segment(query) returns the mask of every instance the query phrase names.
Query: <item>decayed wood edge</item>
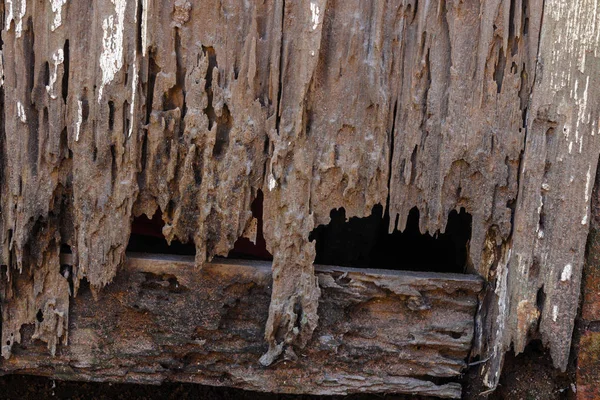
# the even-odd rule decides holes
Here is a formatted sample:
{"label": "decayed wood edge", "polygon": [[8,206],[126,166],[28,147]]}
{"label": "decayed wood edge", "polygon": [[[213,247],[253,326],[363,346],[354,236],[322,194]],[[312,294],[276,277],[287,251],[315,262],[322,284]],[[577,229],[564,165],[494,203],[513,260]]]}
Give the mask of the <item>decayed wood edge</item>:
{"label": "decayed wood edge", "polygon": [[519,187],[514,217],[512,238],[502,246],[496,272],[495,289],[490,294],[490,305],[487,310],[489,329],[483,339],[488,347],[484,354],[489,361],[481,367],[482,382],[493,390],[498,385],[506,352],[512,347],[518,355],[534,335],[540,336],[550,353],[555,367],[566,371],[570,355],[573,330],[578,308],[586,242],[589,231],[590,206],[600,150],[600,92],[596,89],[600,84],[600,21],[598,17],[596,0],[546,0],[543,5],[543,22],[541,26],[535,80],[529,99],[524,150],[519,173]]}
{"label": "decayed wood edge", "polygon": [[[36,353],[34,348],[18,352],[10,359],[0,363],[0,374],[19,373],[39,375],[71,380],[123,382],[156,384],[168,380],[227,386],[271,392],[318,394],[330,394],[391,392],[430,395],[448,398],[460,398],[462,389],[460,383],[445,378],[441,381],[429,380],[424,376],[375,376],[361,370],[350,371],[338,370],[329,365],[329,358],[336,359],[334,354],[328,355],[326,363],[317,367],[301,364],[296,367],[278,364],[268,368],[261,368],[256,358],[256,368],[244,367],[243,376],[228,382],[216,379],[208,373],[183,373],[179,374],[151,371],[142,372],[133,370],[119,374],[110,371],[99,360],[97,365],[90,365],[86,368],[79,368],[78,362],[70,358],[68,345],[54,357]],[[457,309],[464,315],[466,306],[473,320],[477,304],[477,293],[482,289],[483,281],[479,276],[468,275],[386,270],[369,270],[331,266],[315,266],[315,274],[333,284],[323,286],[325,303],[329,295],[347,297],[341,302],[347,302],[352,307],[361,304],[360,300],[351,298],[352,293],[370,298],[367,292],[375,290],[379,299],[384,299],[396,293],[411,299],[420,294],[419,290],[433,292],[437,290],[447,291],[448,301],[453,302],[456,290],[461,290],[464,299],[466,291],[473,301],[465,303],[456,302]],[[218,259],[204,265],[201,270],[196,265],[193,257],[157,254],[143,254],[129,253],[120,274],[141,273],[156,276],[177,276],[178,284],[191,289],[207,276],[238,284],[240,276],[271,288],[271,263],[263,261]],[[347,293],[330,278],[336,276],[351,282]],[[463,358],[467,357],[473,336],[472,331],[466,342],[461,345]],[[122,297],[123,293],[111,294],[112,290],[119,286],[117,273],[117,281],[107,287],[108,298]],[[102,307],[102,298],[95,302],[90,296],[87,301],[91,307]],[[61,263],[68,264],[73,260],[70,254],[62,254]],[[285,383],[285,379],[299,381],[294,385],[280,386],[278,381]],[[78,334],[77,328],[85,329],[76,323],[71,329],[71,337]],[[136,361],[135,355],[126,361],[138,365],[140,358]],[[456,380],[461,372],[458,368],[452,375]],[[439,321],[431,320],[432,332]],[[70,311],[81,310],[81,306],[74,305]],[[123,310],[113,310],[118,313],[126,309],[128,304],[122,303]],[[238,367],[232,363],[230,374]],[[309,344],[309,364],[312,352]],[[118,356],[113,362],[118,365]],[[73,301],[81,302],[79,297]],[[123,338],[111,338],[117,341]],[[323,363],[323,359],[314,361]],[[455,311],[448,309],[449,314]],[[198,276],[205,273],[204,278]]]}
{"label": "decayed wood edge", "polygon": [[[389,188],[386,168],[387,158],[393,158],[387,146],[387,130],[394,127],[396,116],[391,112],[398,104],[398,117],[404,103],[413,115],[410,126],[440,126],[442,120],[453,132],[478,132],[470,127],[484,127],[478,118],[471,119],[461,112],[459,118],[447,118],[442,112],[437,120],[426,121],[415,114],[429,115],[431,110],[416,105],[430,100],[433,105],[440,103],[437,99],[463,99],[485,87],[492,89],[490,112],[483,113],[492,116],[501,93],[497,93],[492,77],[480,75],[494,66],[511,68],[511,50],[506,46],[511,41],[510,9],[518,21],[521,13],[528,12],[529,32],[538,27],[540,0],[528,2],[524,10],[513,1],[505,0],[498,4],[481,2],[480,7],[446,7],[444,3],[416,7],[415,1],[362,3],[362,7],[376,5],[372,13],[364,8],[357,13],[356,5],[348,2],[311,1],[311,8],[290,2],[267,3],[245,13],[222,13],[218,2],[203,2],[203,8],[190,7],[191,1],[161,2],[120,2],[119,14],[115,2],[100,2],[95,13],[89,14],[84,3],[70,3],[50,10],[31,1],[20,1],[21,12],[13,12],[17,5],[7,1],[4,48],[7,149],[2,190],[4,215],[7,216],[2,233],[11,232],[13,253],[10,258],[23,259],[23,249],[33,243],[45,243],[33,254],[44,254],[46,243],[58,230],[53,224],[33,235],[35,224],[41,223],[50,215],[59,215],[58,208],[48,209],[48,201],[62,185],[69,186],[70,171],[75,171],[72,187],[62,196],[75,199],[67,205],[74,213],[75,224],[57,221],[67,232],[78,226],[74,236],[66,240],[78,254],[75,288],[84,275],[93,287],[102,287],[111,280],[121,261],[128,236],[127,230],[112,229],[130,221],[132,202],[123,203],[124,198],[135,199],[136,185],[123,185],[116,182],[137,182],[138,170],[133,166],[148,136],[154,136],[158,143],[172,139],[173,127],[184,123],[184,137],[192,136],[188,127],[198,128],[209,138],[207,147],[198,143],[188,149],[179,149],[188,166],[194,164],[195,152],[210,154],[214,134],[204,129],[206,118],[201,118],[203,75],[212,79],[209,63],[198,47],[208,46],[218,55],[220,76],[231,76],[232,69],[223,69],[223,65],[236,66],[232,60],[251,60],[234,73],[241,81],[236,85],[212,86],[216,98],[224,97],[234,117],[235,129],[232,131],[231,143],[252,131],[255,123],[260,134],[253,138],[250,148],[262,148],[266,130],[276,151],[257,157],[241,158],[229,152],[227,162],[215,164],[225,166],[202,170],[202,188],[197,193],[185,191],[185,202],[178,202],[172,190],[158,190],[156,183],[166,176],[183,176],[184,179],[178,179],[181,189],[194,181],[189,169],[182,169],[179,174],[165,173],[176,167],[177,158],[155,150],[154,156],[165,161],[141,167],[152,179],[146,179],[145,187],[153,190],[140,189],[140,196],[146,200],[134,214],[144,211],[153,214],[158,202],[163,213],[172,200],[181,220],[198,217],[197,208],[189,205],[210,204],[219,220],[228,224],[209,223],[208,214],[201,212],[196,225],[168,221],[172,228],[183,233],[195,232],[199,255],[207,252],[207,246],[213,250],[211,254],[226,254],[249,214],[240,215],[238,224],[232,223],[239,210],[247,210],[251,196],[246,194],[260,187],[271,192],[271,186],[286,179],[286,171],[307,174],[328,167],[331,154],[327,148],[335,142],[334,130],[348,125],[356,134],[346,141],[351,144],[362,138],[362,132],[379,132],[372,150],[362,145],[342,151],[358,161],[361,153],[369,168],[347,168],[349,165],[338,165],[344,171],[360,177],[355,182],[364,182],[350,191],[342,178],[319,179],[319,184],[304,175],[299,184],[284,194],[274,189],[269,213],[277,217],[276,229],[268,229],[268,242],[275,249],[296,249],[294,241],[306,238],[307,222],[302,229],[293,228],[295,221],[279,221],[283,208],[297,203],[298,193],[308,193],[304,184],[318,188],[312,192],[312,205],[309,208],[307,198],[297,208],[305,223],[314,215],[317,222],[325,222],[331,206],[344,207],[350,216],[367,215],[374,204],[384,203]],[[310,246],[303,246],[302,252],[271,251],[288,268],[280,276],[290,276],[292,283],[299,282],[293,274],[300,269],[304,290],[290,291],[291,284],[281,290],[281,295],[273,296],[288,305],[290,298],[301,294],[304,313],[310,313],[318,302],[310,263]],[[42,119],[42,107],[49,106],[50,123],[43,123],[40,127],[48,127],[52,144],[60,147],[59,138],[63,128],[67,129],[68,140],[63,151],[74,153],[72,160],[56,160],[51,164],[40,162],[48,157],[38,157],[38,164],[24,156],[30,143],[21,139],[34,132],[35,123]],[[445,207],[457,207],[471,197],[466,207],[480,222],[474,226],[484,227],[483,221],[499,222],[508,233],[511,213],[504,207],[503,216],[494,217],[478,206],[488,203],[489,196],[465,196],[468,191],[463,186],[461,199],[453,196],[444,201]],[[170,94],[181,67],[178,62],[179,56],[196,52],[200,58],[190,57],[182,70],[190,72],[185,78],[187,84],[183,101],[189,111],[183,119],[181,108],[165,110],[157,101],[152,105],[152,94],[154,99]],[[319,73],[319,59],[325,60],[334,72],[337,65],[343,65],[348,76],[370,76],[369,80],[357,80],[362,84],[357,91],[367,95],[357,97],[362,101],[356,108],[343,101],[355,96],[347,96],[348,79],[329,82]],[[481,156],[483,147],[476,146],[464,154],[455,153],[453,145],[433,146],[433,151],[416,154],[418,176],[429,176],[421,161],[441,153],[446,161],[463,165],[465,157]],[[95,104],[96,93],[101,99],[119,100],[113,113],[118,116],[131,105],[130,119],[115,118],[115,132],[131,123],[128,135],[98,135],[108,129],[110,105],[104,102],[83,115],[92,123],[80,119],[83,104]],[[41,79],[36,83],[33,74],[44,62],[54,60],[54,84],[64,77],[69,81],[65,100],[53,95],[54,87],[48,88]],[[139,86],[137,73],[128,74],[128,71],[143,71],[152,62],[159,70],[155,93],[150,91],[145,96]],[[92,66],[98,72],[96,63],[77,63],[101,52],[101,59],[124,59],[107,76],[82,68]],[[500,103],[504,106],[516,100],[516,80],[532,71],[526,66],[509,82],[508,72],[497,92],[510,92]],[[396,191],[405,200],[406,211],[415,205],[447,197],[427,190],[411,200],[404,191]],[[295,161],[295,168],[289,168],[287,155],[306,154],[306,160],[322,158],[314,169]],[[448,55],[469,65],[473,48],[478,47],[477,72],[445,61]],[[344,22],[355,17],[377,23],[372,29],[357,32]],[[255,167],[242,188],[227,182],[239,182],[245,179],[224,179],[227,175],[243,177],[244,161],[251,161]],[[311,120],[313,140],[298,140],[299,120]],[[103,38],[101,27],[106,21],[119,21],[119,34]],[[274,21],[267,25],[268,41],[253,31],[258,21]],[[110,168],[110,144],[125,163],[118,162],[115,175]],[[421,129],[403,129],[399,117],[395,129],[410,133],[411,140],[420,141]],[[217,176],[220,189],[214,206],[206,201]],[[14,318],[14,327],[33,322],[35,315],[21,315]],[[113,181],[113,191],[107,192],[103,185],[88,186],[87,182]],[[181,35],[178,47],[173,39],[174,29],[194,32],[194,35]],[[395,95],[401,86],[407,95],[418,94],[414,102]],[[45,298],[25,303],[25,308],[36,309],[45,303]],[[22,72],[29,72],[29,85],[15,85]],[[497,153],[503,161],[505,155],[516,159],[519,148]],[[140,73],[139,82],[151,86],[148,76],[157,72]],[[473,172],[484,172],[491,161],[487,157]],[[309,323],[299,341],[305,340],[316,326]],[[141,57],[135,43],[138,26],[142,42]],[[70,40],[71,71],[67,68],[68,52],[65,40]],[[407,143],[403,151],[409,161],[413,143]],[[317,199],[320,185],[326,188],[327,198]],[[485,179],[491,190],[493,183],[500,184],[506,179]],[[336,43],[353,51],[335,53]],[[270,88],[268,97],[262,90],[247,90],[247,87]],[[267,97],[267,107],[262,107],[254,100]],[[381,154],[373,171],[373,158],[364,155]],[[497,39],[501,34],[504,45],[497,53]],[[443,177],[433,173],[429,181],[437,183]],[[520,55],[516,59],[519,68],[528,58]],[[450,171],[448,178],[471,175]],[[63,293],[48,283],[46,292]],[[454,91],[446,83],[452,77],[458,90]],[[337,115],[336,124],[319,123],[319,121],[332,121],[331,115]],[[512,184],[497,193],[515,192]],[[492,123],[494,131],[512,131]],[[323,35],[320,43],[322,25],[333,34]],[[322,141],[326,146],[315,153],[312,151]],[[431,232],[442,228],[439,217]],[[463,35],[476,40],[463,45]],[[385,60],[379,73],[372,67]],[[469,32],[483,32],[481,41]],[[426,135],[437,140],[441,136],[428,131]],[[446,67],[441,79],[436,67]],[[369,111],[360,115],[360,110],[380,110],[376,115]],[[333,104],[339,105],[340,112],[331,112]],[[58,22],[62,27],[58,29],[46,29]],[[280,315],[282,307],[274,307],[274,315]],[[508,62],[500,62],[501,53],[508,57]],[[302,266],[293,265],[292,261],[302,259]],[[61,311],[68,315],[68,300]],[[527,45],[514,47],[519,54]],[[315,113],[314,118],[304,118],[307,112]],[[127,83],[127,76],[134,77],[132,86]],[[514,43],[522,36],[517,28]],[[399,65],[407,79],[397,73]],[[37,65],[24,65],[35,58]],[[353,46],[361,41],[371,46]],[[397,40],[386,39],[401,33]],[[463,107],[462,101],[449,103]],[[93,94],[81,89],[94,88]],[[149,111],[149,122],[142,105]],[[324,100],[331,106],[320,107]],[[425,87],[413,79],[419,77]],[[56,174],[57,164],[63,173]],[[64,51],[65,61],[58,57]],[[204,241],[217,236],[219,240]],[[236,42],[242,46],[227,46]],[[37,94],[31,102],[31,92]],[[242,121],[252,121],[251,127]],[[165,131],[165,121],[171,121]],[[2,239],[8,250],[8,240]],[[96,149],[100,155],[96,163]],[[10,347],[3,353],[10,355]]]}
{"label": "decayed wood edge", "polygon": [[[482,280],[479,276],[470,274],[446,273],[420,271],[376,269],[367,269],[348,267],[314,264],[315,272],[328,272],[335,271],[345,273],[358,273],[366,276],[389,277],[400,277],[404,280],[411,281],[445,281],[468,282],[472,283],[474,288],[481,288]],[[188,268],[192,270],[198,269],[193,256],[165,254],[139,253],[127,253],[125,265],[128,268],[153,272],[165,272],[172,268]],[[250,267],[258,270],[271,272],[271,262],[258,260],[232,259],[218,257],[206,264],[201,268],[217,268],[221,269],[229,267]],[[70,254],[61,254],[61,263],[69,265],[72,259]]]}

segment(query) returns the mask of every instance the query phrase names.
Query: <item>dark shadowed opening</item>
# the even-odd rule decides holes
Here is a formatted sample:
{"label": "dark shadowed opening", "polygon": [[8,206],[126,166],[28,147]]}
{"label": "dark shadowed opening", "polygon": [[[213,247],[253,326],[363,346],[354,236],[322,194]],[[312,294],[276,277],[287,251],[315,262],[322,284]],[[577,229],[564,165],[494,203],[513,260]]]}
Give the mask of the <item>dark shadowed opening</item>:
{"label": "dark shadowed opening", "polygon": [[165,224],[162,218],[162,214],[159,209],[150,220],[145,214],[134,218],[130,237],[127,249],[128,252],[152,253],[185,255],[195,255],[195,247],[194,243],[183,243],[174,239],[169,245],[162,231]]}
{"label": "dark shadowed opening", "polygon": [[422,271],[464,273],[468,260],[468,245],[471,235],[471,227],[472,217],[461,208],[460,213],[453,211],[449,214],[447,226],[445,232],[432,235],[419,233],[419,211],[414,207],[409,214],[406,229],[402,232],[395,230],[392,234],[388,233],[390,219],[387,211],[384,216],[382,205],[376,205],[368,217],[347,219],[344,208],[334,209],[330,212],[331,222],[326,225],[321,225],[314,229],[308,239],[316,241],[316,264],[344,266],[362,268]]}
{"label": "dark shadowed opening", "polygon": [[[126,251],[130,252],[151,253],[185,255],[195,255],[195,246],[193,242],[185,243],[175,240],[169,245],[162,231],[164,224],[161,211],[159,209],[150,220],[145,214],[134,218],[129,243]],[[228,254],[227,258],[262,260],[272,260],[272,255],[266,250],[266,244],[263,233],[263,210],[263,193],[259,190],[255,199],[252,203],[251,208],[253,217],[257,219],[257,226],[256,243],[252,243],[248,238],[241,237],[237,239],[232,250]]]}
{"label": "dark shadowed opening", "polygon": [[228,258],[249,259],[271,261],[273,258],[266,248],[266,243],[263,232],[263,194],[261,190],[258,190],[257,195],[251,205],[252,216],[257,220],[257,225],[256,240],[254,244],[249,238],[242,237],[238,238],[234,245],[234,248],[228,253]]}

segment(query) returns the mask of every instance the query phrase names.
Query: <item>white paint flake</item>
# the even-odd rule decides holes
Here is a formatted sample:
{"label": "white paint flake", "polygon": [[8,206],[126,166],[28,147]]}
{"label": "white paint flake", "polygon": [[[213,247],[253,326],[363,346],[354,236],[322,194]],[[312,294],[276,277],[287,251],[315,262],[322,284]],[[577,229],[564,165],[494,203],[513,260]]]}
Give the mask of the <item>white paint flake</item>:
{"label": "white paint flake", "polygon": [[590,188],[591,176],[591,166],[589,166],[587,171],[586,178],[586,183],[584,197],[586,202],[588,202],[590,198],[590,194],[589,192]]}
{"label": "white paint flake", "polygon": [[130,120],[128,136],[130,138],[135,124],[133,123],[134,119],[135,103],[136,91],[138,80],[137,65],[135,61],[134,60],[133,68],[132,91],[131,101],[130,108],[131,122]]}
{"label": "white paint flake", "polygon": [[567,264],[563,269],[562,273],[561,274],[561,281],[563,281],[563,282],[571,279],[572,273],[572,264]]}
{"label": "white paint flake", "polygon": [[56,93],[54,86],[57,81],[58,70],[58,66],[64,62],[64,53],[62,49],[58,49],[52,56],[52,60],[54,68],[50,75],[49,80],[49,85],[46,86],[46,90],[52,99],[56,99],[58,96]]}
{"label": "white paint flake", "polygon": [[143,0],[142,5],[142,19],[141,23],[142,47],[142,55],[145,57],[147,49],[147,31],[148,9],[148,0]]}
{"label": "white paint flake", "polygon": [[272,173],[270,173],[268,179],[268,187],[269,191],[272,191],[277,185],[277,183]]}
{"label": "white paint flake", "polygon": [[[6,16],[6,24],[7,30],[10,29],[10,25],[13,20],[15,20],[15,32],[17,38],[21,37],[22,33],[23,26],[22,22],[24,17],[26,13],[26,0],[19,0],[19,9],[14,5],[13,0],[6,0],[5,4]],[[16,14],[14,13],[16,8]]]}
{"label": "white paint flake", "polygon": [[75,140],[78,141],[83,118],[82,113],[83,115],[83,102],[80,100],[78,100],[77,119],[75,127],[76,135]]}
{"label": "white paint flake", "polygon": [[588,168],[586,176],[586,182],[584,195],[585,205],[586,209],[585,207],[584,215],[581,222],[582,225],[586,225],[588,221],[589,204],[590,198],[591,169],[591,164]]}
{"label": "white paint flake", "polygon": [[62,6],[66,4],[67,0],[49,0],[52,10],[54,13],[54,19],[50,27],[51,31],[55,31],[56,29],[62,25]]}
{"label": "white paint flake", "polygon": [[556,322],[558,317],[558,312],[559,310],[557,305],[555,305],[553,306],[552,317],[553,321]]}
{"label": "white paint flake", "polygon": [[27,121],[26,113],[24,107],[22,103],[18,101],[17,104],[17,117],[22,121],[20,122],[26,123]]}
{"label": "white paint flake", "polygon": [[[137,59],[137,54],[135,48],[133,51],[133,74],[131,92],[131,97],[130,112],[131,120],[129,126],[128,138],[129,136],[130,138],[133,131],[134,125],[134,113],[135,107],[136,91],[138,82]],[[135,15],[135,20],[134,22],[137,26],[137,16],[138,12],[137,8],[138,6],[136,2]]]}
{"label": "white paint flake", "polygon": [[319,24],[320,10],[318,6],[315,2],[311,2],[310,4],[311,16],[311,21],[312,25],[311,30],[316,30]]}
{"label": "white paint flake", "polygon": [[125,11],[127,0],[110,0],[115,6],[116,15],[111,15],[105,18],[102,23],[103,33],[103,48],[99,61],[102,72],[102,81],[99,88],[98,101],[99,103],[102,97],[104,86],[108,84],[113,80],[115,75],[123,67],[123,59],[124,19]]}

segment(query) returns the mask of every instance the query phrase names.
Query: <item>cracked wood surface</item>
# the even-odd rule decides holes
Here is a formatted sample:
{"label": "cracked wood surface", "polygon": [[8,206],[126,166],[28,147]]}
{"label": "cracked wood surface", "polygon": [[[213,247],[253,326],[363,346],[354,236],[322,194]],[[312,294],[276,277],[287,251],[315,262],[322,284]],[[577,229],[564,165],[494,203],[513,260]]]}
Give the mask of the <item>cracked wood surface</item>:
{"label": "cracked wood surface", "polygon": [[[216,255],[226,256],[236,239],[253,226],[250,205],[260,189],[264,194],[264,233],[273,258],[273,288],[265,330],[267,347],[261,361],[266,365],[303,350],[319,328],[318,308],[321,292],[312,266],[316,250],[307,237],[315,226],[328,223],[330,209],[344,207],[347,217],[368,215],[377,203],[389,209],[393,228],[404,229],[409,209],[419,207],[421,231],[444,231],[449,211],[462,207],[474,217],[468,269],[487,280],[489,289],[479,314],[474,352],[491,361],[481,367],[487,386],[496,386],[505,352],[513,342],[518,353],[539,330],[558,367],[565,368],[578,299],[591,192],[598,156],[598,81],[599,73],[597,0],[479,0],[285,1],[139,0],[59,1],[3,0],[0,146],[0,295],[2,310],[2,355],[7,359],[21,338],[22,327],[44,316],[32,335],[47,343],[51,354],[68,345],[69,309],[84,277],[95,296],[120,273],[134,215],[162,213],[167,239],[194,240],[199,268]],[[69,245],[74,257],[72,272],[59,266],[60,245]]]}
{"label": "cracked wood surface", "polygon": [[328,266],[315,268],[321,294],[318,314],[320,323],[297,359],[286,359],[266,368],[257,362],[268,347],[263,338],[264,326],[268,317],[272,286],[270,262],[215,259],[197,271],[192,257],[129,254],[125,264],[111,285],[101,292],[97,301],[93,300],[90,290],[82,290],[71,303],[69,326],[69,345],[58,349],[55,357],[47,357],[45,348],[30,335],[41,323],[25,326],[21,343],[13,347],[13,356],[1,366],[5,374],[12,371],[68,379],[155,383],[174,380],[237,387],[251,390],[273,392],[329,394],[398,392],[433,395],[448,398],[460,398],[462,386],[458,382],[473,340],[474,316],[483,279],[472,275],[363,270]]}

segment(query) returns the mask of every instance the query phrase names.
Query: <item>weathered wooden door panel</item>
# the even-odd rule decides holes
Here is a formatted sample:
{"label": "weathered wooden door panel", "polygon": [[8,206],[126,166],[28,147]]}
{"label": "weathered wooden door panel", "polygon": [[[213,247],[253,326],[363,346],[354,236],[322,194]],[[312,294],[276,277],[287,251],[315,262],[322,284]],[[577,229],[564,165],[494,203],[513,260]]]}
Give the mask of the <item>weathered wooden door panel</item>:
{"label": "weathered wooden door panel", "polygon": [[12,358],[0,362],[2,372],[24,372],[78,380],[157,383],[168,380],[230,386],[260,391],[296,393],[334,394],[358,392],[399,392],[437,395],[442,397],[459,398],[461,393],[459,380],[473,341],[474,319],[482,284],[481,278],[468,275],[372,270],[318,266],[316,272],[322,294],[318,309],[319,326],[306,348],[292,360],[284,360],[267,367],[260,364],[259,359],[265,353],[264,328],[268,315],[272,283],[270,263],[221,259],[197,269],[192,257],[130,254],[123,269],[112,284],[94,300],[89,290],[83,290],[71,303],[68,345],[58,347],[54,358],[44,344],[31,338],[32,327],[25,327],[21,344],[14,346]]}

